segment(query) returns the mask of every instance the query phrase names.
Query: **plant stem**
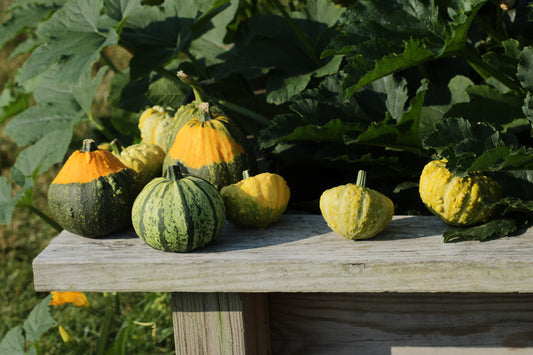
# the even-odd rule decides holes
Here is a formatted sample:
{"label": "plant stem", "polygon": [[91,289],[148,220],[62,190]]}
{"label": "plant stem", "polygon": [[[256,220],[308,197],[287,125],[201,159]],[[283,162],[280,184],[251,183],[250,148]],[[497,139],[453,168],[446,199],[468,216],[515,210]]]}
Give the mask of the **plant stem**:
{"label": "plant stem", "polygon": [[359,169],[357,178],[356,182],[356,186],[357,185],[361,187],[365,187],[366,185],[366,173],[364,170],[360,170]]}
{"label": "plant stem", "polygon": [[106,65],[115,73],[119,73],[121,72],[114,64],[110,57],[103,51],[100,52],[101,56]]}
{"label": "plant stem", "polygon": [[288,13],[278,0],[270,0],[271,3],[280,11],[282,15],[287,21],[292,29],[298,37],[305,47],[314,63],[319,67],[322,66],[317,56],[316,49],[303,32],[296,24]]}
{"label": "plant stem", "polygon": [[24,206],[30,209],[30,210],[36,214],[48,224],[59,232],[63,231],[63,227],[56,222],[41,210],[38,208],[32,205],[26,205]]}
{"label": "plant stem", "polygon": [[252,119],[258,123],[259,123],[265,126],[269,126],[271,122],[268,118],[254,111],[234,103],[225,100],[219,99],[218,98],[217,102],[222,105],[228,108],[229,109],[251,118]]}
{"label": "plant stem", "polygon": [[110,293],[104,291],[104,296],[106,303],[106,310],[100,333],[98,345],[97,350],[97,355],[104,355],[106,347],[107,340],[111,319],[113,312],[113,305]]}
{"label": "plant stem", "polygon": [[521,85],[514,80],[495,68],[491,66],[485,62],[480,58],[476,56],[468,50],[464,50],[459,54],[464,57],[471,67],[479,73],[483,77],[485,76],[484,73],[488,74],[500,82],[511,90],[521,94],[525,95],[526,93],[524,89]]}
{"label": "plant stem", "polygon": [[90,122],[100,131],[102,132],[109,141],[112,141],[114,138],[113,134],[97,119],[93,116],[91,112],[87,112],[88,117]]}

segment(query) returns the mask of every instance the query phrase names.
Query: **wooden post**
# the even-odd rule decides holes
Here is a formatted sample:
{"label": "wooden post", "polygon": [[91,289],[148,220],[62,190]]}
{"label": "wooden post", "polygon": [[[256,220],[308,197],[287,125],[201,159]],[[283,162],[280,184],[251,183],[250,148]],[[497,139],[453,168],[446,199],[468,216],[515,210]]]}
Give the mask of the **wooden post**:
{"label": "wooden post", "polygon": [[182,293],[172,292],[172,306],[176,354],[210,354],[252,354],[265,355],[270,354],[270,342],[266,294],[212,293]]}

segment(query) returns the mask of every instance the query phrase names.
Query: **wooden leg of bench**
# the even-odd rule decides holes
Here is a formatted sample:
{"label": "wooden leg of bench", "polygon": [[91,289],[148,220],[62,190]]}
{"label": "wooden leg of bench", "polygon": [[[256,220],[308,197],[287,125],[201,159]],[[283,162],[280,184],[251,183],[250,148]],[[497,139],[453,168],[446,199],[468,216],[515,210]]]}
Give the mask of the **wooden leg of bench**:
{"label": "wooden leg of bench", "polygon": [[172,308],[176,354],[270,354],[270,339],[268,318],[267,299],[266,294],[248,293],[244,294],[234,293],[172,293]]}

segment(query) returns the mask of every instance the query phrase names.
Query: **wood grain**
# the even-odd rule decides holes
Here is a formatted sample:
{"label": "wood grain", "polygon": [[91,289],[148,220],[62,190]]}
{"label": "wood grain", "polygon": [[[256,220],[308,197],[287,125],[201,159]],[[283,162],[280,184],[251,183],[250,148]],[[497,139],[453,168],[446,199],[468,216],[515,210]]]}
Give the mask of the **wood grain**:
{"label": "wood grain", "polygon": [[366,294],[309,294],[275,293],[269,295],[269,307],[272,348],[273,353],[281,355],[300,354],[312,355],[319,354],[370,354],[374,355],[417,354],[533,354],[533,294],[400,294],[396,293]]}
{"label": "wood grain", "polygon": [[320,215],[284,215],[276,224],[264,229],[241,228],[227,222],[222,232],[213,243],[205,248],[190,253],[174,253],[158,251],[149,247],[131,230],[96,239],[86,238],[64,231],[51,242],[33,261],[35,291],[110,291],[227,292],[516,292],[533,292],[533,228],[520,235],[484,242],[443,243],[442,233],[446,226],[435,217],[418,217],[396,216],[384,231],[372,239],[357,241],[344,239],[330,230]]}

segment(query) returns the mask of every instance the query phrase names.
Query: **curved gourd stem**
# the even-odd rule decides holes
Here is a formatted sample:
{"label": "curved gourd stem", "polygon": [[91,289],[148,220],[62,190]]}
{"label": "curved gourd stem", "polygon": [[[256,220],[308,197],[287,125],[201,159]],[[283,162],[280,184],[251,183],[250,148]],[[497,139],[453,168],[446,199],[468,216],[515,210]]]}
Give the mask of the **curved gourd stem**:
{"label": "curved gourd stem", "polygon": [[250,177],[250,173],[248,169],[247,169],[245,170],[244,170],[242,174],[243,176],[243,180],[248,178]]}
{"label": "curved gourd stem", "polygon": [[122,148],[122,147],[116,138],[110,144],[112,148],[114,154],[116,155],[120,155]]}
{"label": "curved gourd stem", "polygon": [[177,73],[178,78],[184,83],[190,87],[191,87],[194,93],[196,102],[200,103],[206,101],[207,96],[206,95],[197,82],[184,72],[180,70]]}
{"label": "curved gourd stem", "polygon": [[356,185],[363,187],[365,187],[366,183],[366,171],[362,170],[360,170],[359,169],[357,178],[356,183]]}
{"label": "curved gourd stem", "polygon": [[166,178],[169,180],[173,181],[177,181],[183,178],[183,175],[181,171],[181,166],[176,164],[172,165],[170,165],[167,167],[166,174]]}
{"label": "curved gourd stem", "polygon": [[92,139],[84,139],[82,145],[82,146],[81,152],[92,152],[98,150],[98,148],[95,141]]}

